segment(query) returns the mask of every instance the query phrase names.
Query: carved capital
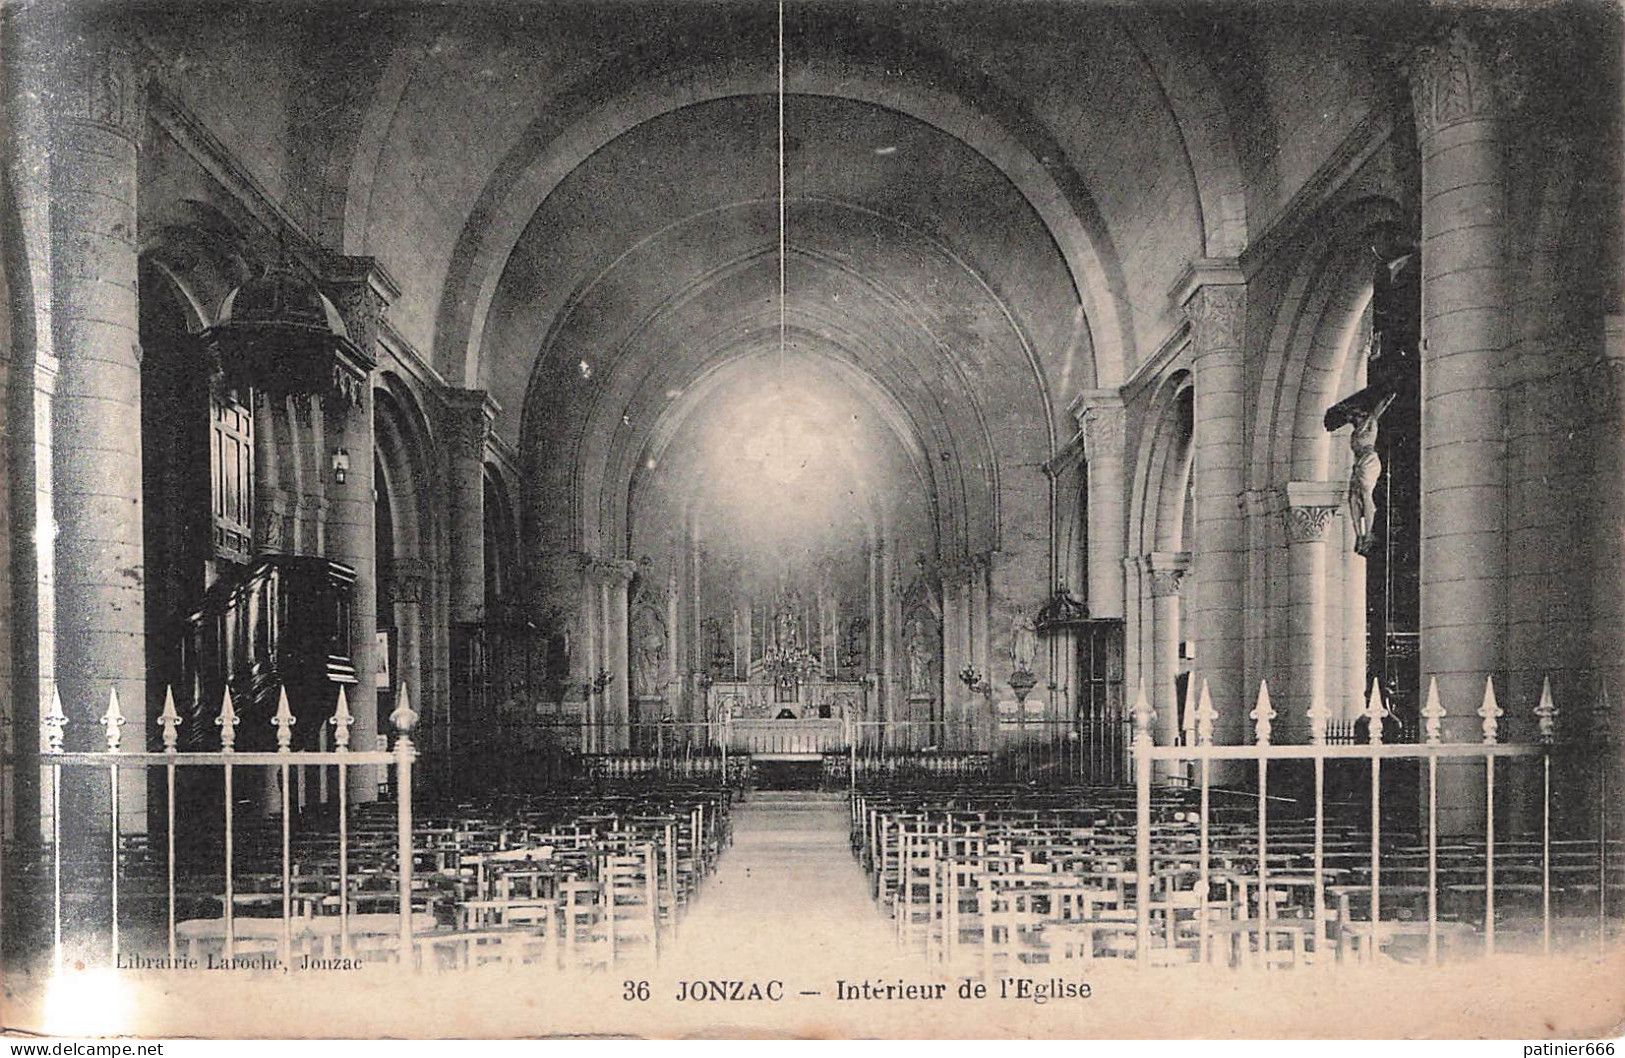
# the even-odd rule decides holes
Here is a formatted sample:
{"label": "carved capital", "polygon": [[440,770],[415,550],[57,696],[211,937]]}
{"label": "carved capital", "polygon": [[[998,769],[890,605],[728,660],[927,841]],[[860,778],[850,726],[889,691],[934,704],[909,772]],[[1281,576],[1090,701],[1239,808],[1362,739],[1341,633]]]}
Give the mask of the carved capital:
{"label": "carved capital", "polygon": [[51,25],[31,26],[38,37],[25,45],[34,55],[49,56],[36,71],[47,110],[58,130],[70,125],[92,125],[111,131],[138,145],[145,124],[148,72],[122,35],[106,27]]}
{"label": "carved capital", "polygon": [[584,570],[597,583],[608,584],[611,588],[625,589],[630,583],[637,569],[637,563],[630,560],[605,559],[593,557],[587,557],[584,562]]}
{"label": "carved capital", "polygon": [[443,422],[447,453],[453,460],[460,459],[483,463],[486,446],[490,438],[497,407],[483,390],[452,390],[445,393],[446,411]]}
{"label": "carved capital", "polygon": [[1238,285],[1204,285],[1197,289],[1184,307],[1192,326],[1195,358],[1199,358],[1214,351],[1239,349],[1243,344],[1246,305],[1245,288]]}
{"label": "carved capital", "polygon": [[388,584],[389,601],[396,604],[421,604],[425,598],[426,573],[419,562],[398,562],[393,569]]}
{"label": "carved capital", "polygon": [[1178,569],[1150,570],[1150,592],[1153,598],[1177,597],[1180,593],[1181,586],[1188,571]]}
{"label": "carved capital", "polygon": [[1147,575],[1152,598],[1178,597],[1183,582],[1191,567],[1189,552],[1153,552],[1144,556],[1142,567]]}
{"label": "carved capital", "polygon": [[376,359],[379,335],[385,311],[399,294],[400,289],[393,279],[374,258],[363,256],[337,256],[328,260],[323,269],[321,285],[337,309],[352,342],[367,356]]}
{"label": "carved capital", "polygon": [[1122,397],[1117,390],[1091,390],[1083,393],[1073,402],[1070,409],[1083,435],[1084,458],[1088,463],[1097,465],[1103,462],[1122,459],[1125,446],[1126,419]]}
{"label": "carved capital", "polygon": [[1324,539],[1326,527],[1344,504],[1346,496],[1346,485],[1338,482],[1322,481],[1294,481],[1288,483],[1284,491],[1286,502],[1283,515],[1287,536],[1290,544],[1311,543]]}
{"label": "carved capital", "polygon": [[1527,92],[1524,65],[1512,54],[1511,35],[1499,32],[1495,21],[1481,17],[1454,20],[1414,52],[1407,65],[1418,137],[1424,139],[1437,131],[1463,122],[1500,117],[1519,104]]}
{"label": "carved capital", "polygon": [[1339,508],[1332,506],[1288,506],[1284,511],[1284,518],[1289,542],[1296,544],[1317,542],[1324,539],[1326,527]]}

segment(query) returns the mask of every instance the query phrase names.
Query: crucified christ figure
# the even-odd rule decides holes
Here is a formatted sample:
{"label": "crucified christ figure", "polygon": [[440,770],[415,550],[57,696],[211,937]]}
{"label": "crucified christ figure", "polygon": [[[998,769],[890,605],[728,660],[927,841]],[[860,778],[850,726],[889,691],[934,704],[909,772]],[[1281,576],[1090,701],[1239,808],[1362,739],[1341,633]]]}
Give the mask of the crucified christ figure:
{"label": "crucified christ figure", "polygon": [[1390,392],[1368,411],[1351,411],[1348,418],[1352,426],[1351,445],[1354,457],[1348,493],[1350,515],[1356,535],[1354,550],[1363,556],[1369,553],[1372,541],[1375,508],[1374,491],[1382,470],[1382,464],[1376,448],[1378,421],[1397,395]]}

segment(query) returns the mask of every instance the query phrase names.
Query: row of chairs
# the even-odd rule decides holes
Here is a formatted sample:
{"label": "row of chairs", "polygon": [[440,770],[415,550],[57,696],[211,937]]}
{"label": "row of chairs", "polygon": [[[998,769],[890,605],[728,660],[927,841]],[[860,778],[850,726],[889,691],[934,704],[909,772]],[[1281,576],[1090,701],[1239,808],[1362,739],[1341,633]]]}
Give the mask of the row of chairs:
{"label": "row of chairs", "polygon": [[[1158,786],[1153,795],[1147,950],[1140,951],[1134,791],[1128,787],[1082,787],[1044,792],[969,786],[953,791],[864,790],[852,797],[852,846],[870,876],[873,895],[893,917],[898,940],[941,962],[980,962],[989,973],[1005,965],[1134,956],[1158,963],[1203,961],[1259,965],[1290,965],[1376,954],[1420,958],[1431,936],[1444,951],[1485,949],[1487,850],[1481,841],[1454,841],[1436,850],[1433,925],[1427,916],[1427,851],[1414,834],[1391,834],[1380,844],[1380,919],[1371,922],[1371,840],[1357,818],[1324,820],[1316,873],[1314,821],[1280,811],[1271,817],[1264,857],[1259,854],[1256,810],[1243,798],[1217,797],[1208,818],[1206,861],[1201,855],[1201,826],[1191,790]],[[1556,841],[1548,854],[1538,839],[1496,842],[1495,923],[1506,947],[1541,942],[1547,905],[1568,932],[1602,931],[1625,886],[1625,847],[1588,838]]]}
{"label": "row of chairs", "polygon": [[[455,967],[494,961],[589,968],[656,956],[731,840],[730,794],[707,782],[643,780],[469,803],[417,804],[412,835],[411,956],[420,966]],[[274,950],[288,957],[400,959],[399,837],[394,803],[357,804],[349,813],[341,868],[338,821],[331,813],[309,810],[294,821],[285,888],[281,819],[242,819],[235,828],[229,887],[221,849],[200,850],[177,865],[175,893],[179,954],[202,959],[226,954],[228,929],[238,958]],[[127,938],[145,934],[144,950],[161,950],[169,906],[165,844],[162,837],[126,837],[121,843],[119,906],[121,931]],[[107,937],[111,857],[73,855],[65,846],[63,859],[67,917],[93,934]],[[51,894],[49,848],[35,860],[36,894]]]}

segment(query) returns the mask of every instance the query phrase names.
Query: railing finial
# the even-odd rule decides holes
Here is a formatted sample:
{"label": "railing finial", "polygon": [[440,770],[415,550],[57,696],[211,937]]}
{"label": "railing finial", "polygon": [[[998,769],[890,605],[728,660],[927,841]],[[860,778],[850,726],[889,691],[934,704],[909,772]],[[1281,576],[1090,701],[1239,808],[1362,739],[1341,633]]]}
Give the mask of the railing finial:
{"label": "railing finial", "polygon": [[410,732],[420,717],[411,707],[408,684],[402,682],[400,689],[397,705],[388,718],[396,729],[398,738],[410,740]]}
{"label": "railing finial", "polygon": [[178,726],[183,722],[176,709],[172,685],[166,688],[164,707],[158,719],[162,732],[162,739],[165,752],[174,753],[178,748]]}
{"label": "railing finial", "polygon": [[53,684],[50,704],[41,721],[46,753],[62,753],[64,749],[64,729],[68,722],[62,707],[59,692]]}
{"label": "railing finial", "polygon": [[1156,714],[1146,694],[1143,681],[1138,686],[1131,713],[1133,722],[1135,744],[1148,745],[1153,743],[1152,726]]}
{"label": "railing finial", "polygon": [[1328,724],[1331,718],[1331,711],[1326,704],[1323,694],[1316,693],[1312,698],[1307,714],[1310,724],[1311,741],[1315,744],[1324,744],[1326,737]]}
{"label": "railing finial", "polygon": [[345,689],[341,683],[338,689],[335,712],[328,722],[334,729],[334,743],[336,752],[348,752],[350,743],[350,728],[353,724],[354,720],[349,708]]}
{"label": "railing finial", "polygon": [[1201,682],[1197,711],[1197,725],[1198,743],[1204,745],[1212,745],[1214,722],[1219,715],[1213,705],[1208,684],[1205,678]]}
{"label": "railing finial", "polygon": [[1541,698],[1534,711],[1537,720],[1540,737],[1543,743],[1550,744],[1555,741],[1556,731],[1556,721],[1559,710],[1552,696],[1549,677],[1544,677]]}
{"label": "railing finial", "polygon": [[1483,701],[1477,713],[1482,719],[1483,744],[1495,744],[1498,740],[1498,718],[1504,715],[1503,710],[1498,706],[1493,683],[1493,677],[1487,676]]}
{"label": "railing finial", "polygon": [[1441,704],[1438,692],[1436,677],[1430,677],[1428,691],[1425,703],[1419,714],[1424,721],[1424,729],[1425,741],[1429,744],[1440,744],[1442,740],[1442,722],[1447,714]]}
{"label": "railing finial", "polygon": [[1368,740],[1371,745],[1378,745],[1382,743],[1383,730],[1383,721],[1388,712],[1383,701],[1379,680],[1373,677],[1364,714],[1368,721]]}
{"label": "railing finial", "polygon": [[107,753],[119,753],[121,739],[121,729],[126,722],[121,710],[116,685],[110,688],[108,706],[100,721],[106,732]]}
{"label": "railing finial", "polygon": [[1272,729],[1272,721],[1277,715],[1271,704],[1270,696],[1266,680],[1261,680],[1259,694],[1254,708],[1248,716],[1255,721],[1255,734],[1257,745],[1270,745]]}
{"label": "railing finial", "polygon": [[285,685],[279,689],[278,707],[272,719],[272,725],[276,728],[278,748],[279,752],[291,752],[292,728],[297,721],[291,709]]}
{"label": "railing finial", "polygon": [[239,717],[235,712],[228,683],[222,688],[222,698],[220,711],[214,722],[221,730],[222,752],[234,752],[235,732]]}

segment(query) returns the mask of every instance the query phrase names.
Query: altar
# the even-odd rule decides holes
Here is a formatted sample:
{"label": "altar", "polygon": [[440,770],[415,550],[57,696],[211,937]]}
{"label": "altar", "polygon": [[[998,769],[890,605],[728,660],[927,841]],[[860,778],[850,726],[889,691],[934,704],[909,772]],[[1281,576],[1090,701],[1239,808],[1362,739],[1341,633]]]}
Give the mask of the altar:
{"label": "altar", "polygon": [[860,719],[864,714],[865,683],[820,677],[775,677],[769,672],[758,672],[749,680],[716,682],[707,691],[707,715],[721,723],[729,749],[764,759],[807,759],[848,747],[848,723]]}

